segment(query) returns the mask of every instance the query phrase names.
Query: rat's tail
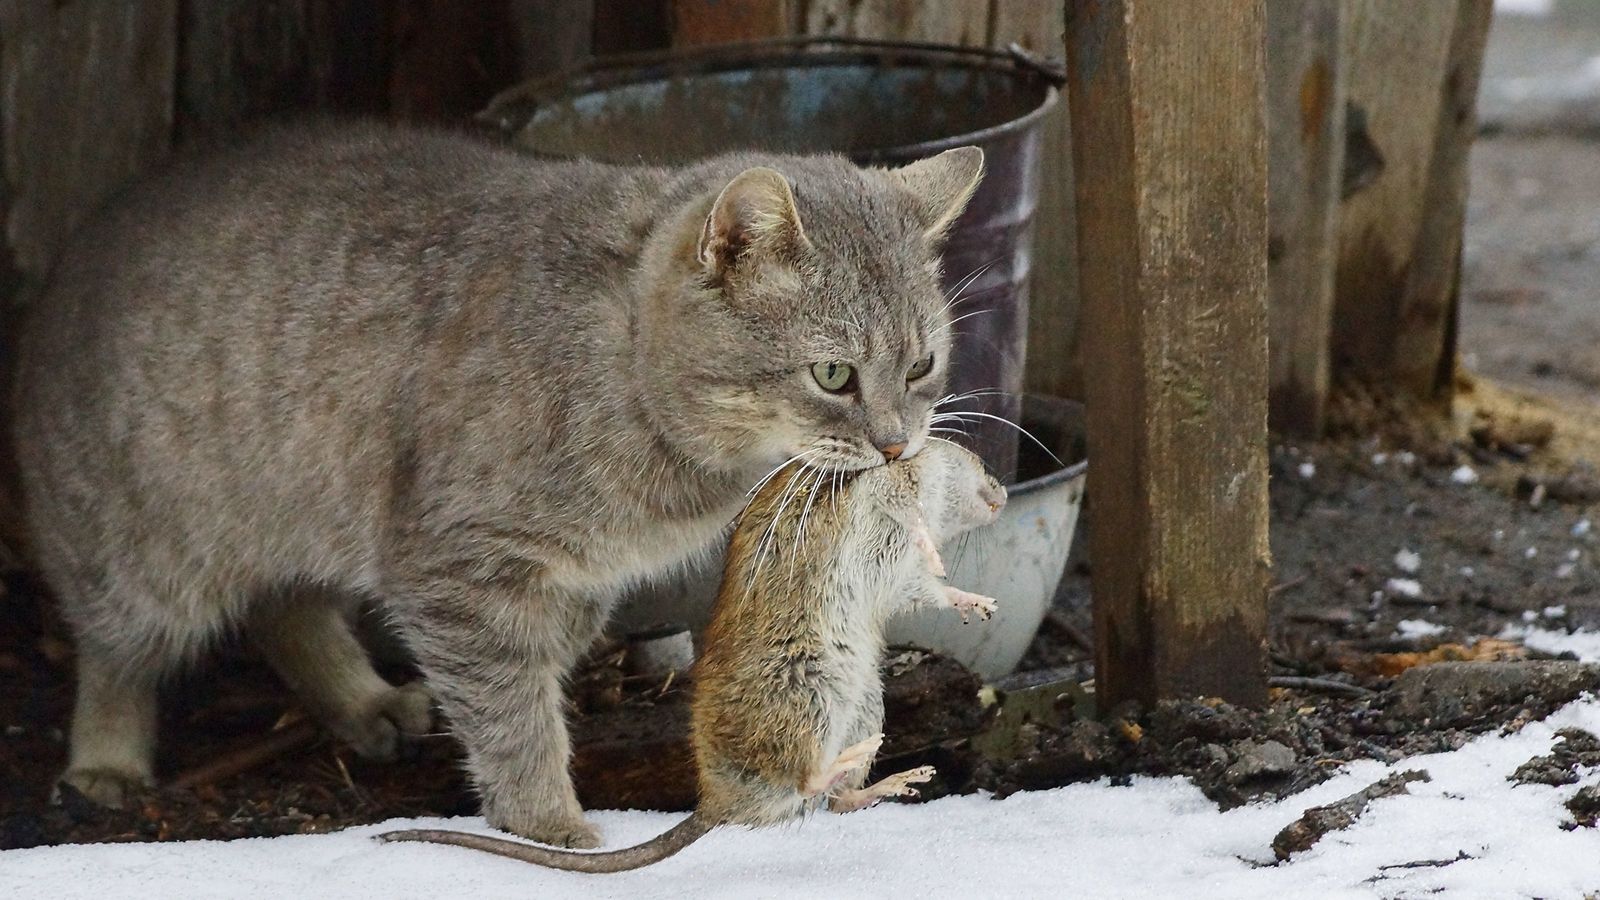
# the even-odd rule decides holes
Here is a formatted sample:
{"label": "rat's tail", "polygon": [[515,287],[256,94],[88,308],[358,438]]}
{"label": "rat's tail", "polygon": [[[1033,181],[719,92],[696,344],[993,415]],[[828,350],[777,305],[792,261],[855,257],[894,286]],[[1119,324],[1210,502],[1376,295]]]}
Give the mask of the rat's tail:
{"label": "rat's tail", "polygon": [[412,841],[454,845],[482,851],[555,869],[587,873],[608,873],[637,869],[660,861],[674,855],[709,832],[715,824],[694,813],[661,835],[635,846],[612,851],[588,852],[558,849],[540,845],[457,831],[420,829],[388,832],[378,836],[385,842]]}

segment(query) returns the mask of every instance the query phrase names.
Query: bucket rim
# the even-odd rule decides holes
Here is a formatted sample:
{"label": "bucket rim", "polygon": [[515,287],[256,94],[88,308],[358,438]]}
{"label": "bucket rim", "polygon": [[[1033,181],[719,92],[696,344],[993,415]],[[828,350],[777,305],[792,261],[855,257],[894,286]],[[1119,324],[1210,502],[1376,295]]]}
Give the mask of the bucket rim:
{"label": "bucket rim", "polygon": [[985,142],[1032,126],[1058,103],[1059,87],[1065,82],[1064,68],[1051,60],[1042,59],[1013,44],[1006,50],[932,43],[832,36],[800,36],[615,55],[595,59],[568,70],[523,81],[497,93],[474,118],[475,123],[509,138],[525,129],[542,103],[685,75],[791,67],[820,68],[856,63],[891,63],[888,69],[914,66],[987,70],[1040,84],[1045,89],[1042,99],[1023,115],[983,128],[931,140],[867,150],[850,155],[860,163],[900,160],[935,154],[947,149]]}

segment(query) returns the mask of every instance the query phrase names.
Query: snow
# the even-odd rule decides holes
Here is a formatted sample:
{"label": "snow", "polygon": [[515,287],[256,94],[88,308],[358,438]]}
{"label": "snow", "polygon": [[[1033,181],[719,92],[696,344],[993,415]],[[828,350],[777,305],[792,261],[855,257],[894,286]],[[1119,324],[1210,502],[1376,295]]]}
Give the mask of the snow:
{"label": "snow", "polygon": [[1414,574],[1419,570],[1421,563],[1420,554],[1407,548],[1401,548],[1394,557],[1394,565],[1401,571],[1407,574]]}
{"label": "snow", "polygon": [[1417,638],[1437,636],[1445,633],[1447,629],[1445,626],[1419,619],[1400,620],[1396,625],[1396,632],[1400,637],[1409,638]]}
{"label": "snow", "polygon": [[1554,0],[1495,0],[1494,7],[1495,14],[1518,16],[1541,17],[1548,16],[1553,10]]}
{"label": "snow", "polygon": [[1479,474],[1471,466],[1463,464],[1451,472],[1450,480],[1456,484],[1467,485],[1473,484],[1478,482],[1480,478]]}
{"label": "snow", "polygon": [[1316,467],[1314,463],[1308,462],[1303,462],[1298,467],[1298,473],[1301,478],[1309,480],[1315,476],[1316,472]]}
{"label": "snow", "polygon": [[1384,585],[1384,590],[1391,595],[1415,599],[1420,598],[1423,593],[1422,585],[1416,579],[1388,578]]}
{"label": "snow", "polygon": [[[1485,736],[1452,753],[1416,757],[1389,767],[1371,760],[1351,765],[1332,780],[1286,800],[1220,812],[1186,779],[1141,777],[1125,788],[1102,782],[995,799],[957,796],[918,806],[888,805],[848,816],[817,815],[797,827],[760,832],[724,829],[650,870],[606,876],[563,874],[454,848],[379,844],[370,835],[396,826],[443,824],[483,831],[481,819],[399,820],[334,834],[218,842],[73,846],[0,853],[0,895],[61,898],[206,897],[432,898],[705,897],[1017,897],[1356,898],[1405,896],[1577,898],[1600,887],[1600,837],[1593,829],[1562,831],[1563,803],[1579,786],[1513,785],[1505,779],[1520,763],[1547,752],[1559,727],[1600,730],[1600,702],[1586,697],[1511,736]],[[1286,865],[1270,866],[1272,836],[1310,806],[1332,802],[1395,770],[1426,768],[1434,780],[1411,785],[1411,795],[1377,800],[1353,827],[1330,835]],[[593,815],[614,846],[646,839],[678,820],[675,814],[603,811]],[[1445,866],[1383,869],[1409,862],[1452,859],[1464,852],[1470,858]]]}

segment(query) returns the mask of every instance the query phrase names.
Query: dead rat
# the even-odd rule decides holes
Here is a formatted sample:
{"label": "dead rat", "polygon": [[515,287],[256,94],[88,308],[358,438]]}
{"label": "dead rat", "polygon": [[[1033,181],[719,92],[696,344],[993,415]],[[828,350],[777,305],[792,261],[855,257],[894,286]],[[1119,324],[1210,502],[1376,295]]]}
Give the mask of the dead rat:
{"label": "dead rat", "polygon": [[670,830],[637,846],[606,852],[577,852],[456,831],[406,830],[382,834],[385,841],[422,841],[467,847],[563,870],[596,873],[633,870],[670,857],[719,825],[770,826],[795,820],[826,797],[829,810],[849,813],[890,796],[910,796],[935,773],[926,765],[861,786],[882,739],[883,702],[879,663],[884,649],[883,626],[890,613],[910,604],[943,604],[988,618],[995,601],[945,585],[936,543],[995,520],[1006,494],[973,454],[949,442],[935,441],[914,457],[856,473],[828,472],[790,463],[761,483],[734,527],[720,588],[695,670],[690,727],[700,784],[697,810]]}

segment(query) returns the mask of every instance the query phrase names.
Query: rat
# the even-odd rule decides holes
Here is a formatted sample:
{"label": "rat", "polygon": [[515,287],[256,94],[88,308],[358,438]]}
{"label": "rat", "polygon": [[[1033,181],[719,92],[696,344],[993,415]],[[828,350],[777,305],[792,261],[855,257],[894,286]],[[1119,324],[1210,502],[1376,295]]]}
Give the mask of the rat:
{"label": "rat", "polygon": [[578,852],[463,832],[444,830],[402,830],[379,835],[384,841],[417,841],[457,845],[558,869],[591,873],[627,871],[669,858],[720,825],[766,827],[793,821],[823,802],[834,812],[858,811],[888,797],[911,796],[936,773],[925,765],[862,786],[881,742],[883,626],[890,614],[910,604],[936,604],[988,619],[996,601],[945,584],[937,544],[995,519],[1006,501],[1006,492],[971,451],[938,439],[915,456],[854,473],[813,469],[792,461],[763,480],[736,521],[702,654],[696,662],[691,709],[691,736],[699,783],[699,805],[691,815],[663,834],[636,846],[606,852]]}

